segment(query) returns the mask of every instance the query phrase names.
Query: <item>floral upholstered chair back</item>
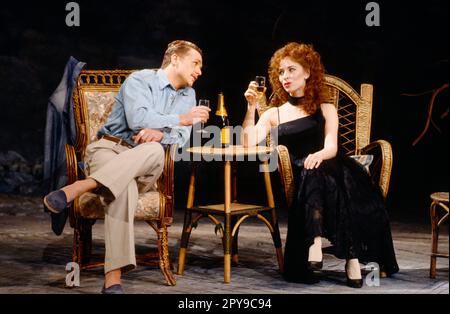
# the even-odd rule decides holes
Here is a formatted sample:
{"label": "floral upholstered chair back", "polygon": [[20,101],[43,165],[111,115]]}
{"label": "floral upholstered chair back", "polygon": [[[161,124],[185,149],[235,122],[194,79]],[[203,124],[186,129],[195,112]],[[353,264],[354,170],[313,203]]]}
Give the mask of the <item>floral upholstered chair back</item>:
{"label": "floral upholstered chair back", "polygon": [[106,121],[108,117],[112,110],[117,92],[115,91],[100,92],[98,91],[87,91],[83,93],[86,99],[89,123],[87,140],[89,144],[97,139],[97,132]]}
{"label": "floral upholstered chair back", "polygon": [[75,116],[77,123],[77,138],[76,149],[84,158],[84,151],[87,145],[97,139],[97,132],[106,121],[113,108],[115,102],[115,98],[122,84],[128,75],[134,71],[106,71],[102,73],[101,71],[82,71],[78,80],[78,93],[74,96],[81,98],[75,101]]}

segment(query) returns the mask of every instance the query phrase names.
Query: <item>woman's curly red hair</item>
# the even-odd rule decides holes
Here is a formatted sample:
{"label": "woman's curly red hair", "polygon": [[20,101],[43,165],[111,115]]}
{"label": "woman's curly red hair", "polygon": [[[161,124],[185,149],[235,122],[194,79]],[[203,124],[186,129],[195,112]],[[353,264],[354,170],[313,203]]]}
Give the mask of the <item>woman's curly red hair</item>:
{"label": "woman's curly red hair", "polygon": [[288,101],[288,94],[284,89],[279,79],[279,69],[281,60],[287,57],[293,61],[299,63],[304,69],[310,73],[309,77],[306,82],[304,93],[303,109],[309,114],[315,113],[322,103],[326,102],[328,100],[327,89],[324,83],[324,77],[325,71],[319,53],[315,51],[312,45],[300,43],[291,42],[276,51],[269,62],[269,79],[273,93],[270,103],[271,106],[279,106]]}

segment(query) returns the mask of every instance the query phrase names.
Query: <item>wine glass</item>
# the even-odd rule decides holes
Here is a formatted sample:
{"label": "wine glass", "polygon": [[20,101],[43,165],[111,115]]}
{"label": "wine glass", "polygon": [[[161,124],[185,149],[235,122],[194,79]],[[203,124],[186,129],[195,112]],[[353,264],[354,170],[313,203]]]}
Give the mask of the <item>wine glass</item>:
{"label": "wine glass", "polygon": [[258,93],[264,93],[266,88],[266,80],[265,76],[256,76],[255,79],[255,81],[257,84],[258,85],[257,88]]}
{"label": "wine glass", "polygon": [[[204,106],[210,108],[210,101],[207,99],[199,99],[198,104],[198,106]],[[204,129],[204,122],[201,122],[201,126],[200,131],[201,133],[205,132]]]}
{"label": "wine glass", "polygon": [[263,97],[266,90],[266,80],[265,76],[257,76],[255,77],[255,81],[257,84],[256,91],[257,89],[258,99],[257,105],[259,108],[261,100]]}

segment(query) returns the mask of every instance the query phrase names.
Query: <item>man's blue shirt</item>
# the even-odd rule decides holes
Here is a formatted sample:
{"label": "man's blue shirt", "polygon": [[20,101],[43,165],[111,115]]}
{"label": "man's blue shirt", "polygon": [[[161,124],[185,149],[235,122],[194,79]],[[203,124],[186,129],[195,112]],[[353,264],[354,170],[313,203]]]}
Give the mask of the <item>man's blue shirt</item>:
{"label": "man's blue shirt", "polygon": [[141,129],[148,128],[160,130],[164,134],[160,144],[171,144],[176,143],[182,147],[189,139],[191,130],[191,126],[179,126],[179,115],[188,113],[196,102],[196,97],[194,89],[190,87],[175,90],[169,81],[165,73],[162,69],[156,70],[149,70],[147,69],[134,72],[124,81],[116,98],[112,111],[105,124],[99,131],[97,135],[99,139],[103,135],[107,134],[119,137],[131,144],[135,145],[131,137],[138,133]]}

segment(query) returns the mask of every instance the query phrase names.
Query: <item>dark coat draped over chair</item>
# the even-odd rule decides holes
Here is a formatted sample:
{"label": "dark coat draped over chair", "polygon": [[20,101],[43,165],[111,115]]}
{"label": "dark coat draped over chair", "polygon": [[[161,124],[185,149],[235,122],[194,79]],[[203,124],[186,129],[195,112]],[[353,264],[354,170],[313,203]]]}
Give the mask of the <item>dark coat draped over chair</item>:
{"label": "dark coat draped over chair", "polygon": [[[76,143],[76,129],[74,115],[72,94],[78,77],[85,64],[70,56],[65,68],[63,76],[58,86],[49,99],[47,107],[47,112],[45,134],[43,177],[44,194],[62,187],[67,184],[68,179],[67,175],[65,145]],[[63,231],[68,215],[67,211],[59,214],[51,213],[52,225],[52,230],[56,235],[60,235]]]}

